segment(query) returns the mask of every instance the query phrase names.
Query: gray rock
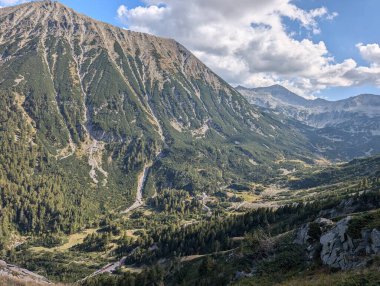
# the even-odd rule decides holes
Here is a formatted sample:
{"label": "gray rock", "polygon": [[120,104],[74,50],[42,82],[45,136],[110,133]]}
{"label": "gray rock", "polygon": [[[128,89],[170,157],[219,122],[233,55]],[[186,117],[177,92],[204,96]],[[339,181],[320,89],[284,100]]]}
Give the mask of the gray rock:
{"label": "gray rock", "polygon": [[366,254],[366,250],[367,242],[360,240],[360,241],[354,251],[355,255],[360,256],[365,256]]}
{"label": "gray rock", "polygon": [[357,239],[353,239],[347,234],[349,225],[352,218],[349,216],[335,223],[328,219],[322,218],[316,219],[313,223],[317,223],[322,233],[319,240],[316,240],[308,234],[311,228],[311,223],[306,224],[299,228],[294,239],[294,243],[308,246],[306,247],[309,259],[311,260],[319,256],[323,264],[333,268],[345,270],[361,267],[366,265],[374,257],[372,256],[380,253],[380,231],[376,229],[362,229],[360,233],[361,237]]}
{"label": "gray rock", "polygon": [[334,225],[335,227],[335,223],[332,220],[324,218],[319,218],[314,221],[314,222],[319,224],[320,228],[321,228],[322,232],[326,232],[324,231],[331,229]]}
{"label": "gray rock", "polygon": [[1,260],[0,261],[0,268],[3,268],[7,266],[7,263],[5,261]]}
{"label": "gray rock", "polygon": [[[311,239],[312,239],[309,234],[310,227],[310,223],[306,223],[308,224],[305,224],[298,230],[295,238],[294,243],[299,244],[301,245],[310,243]],[[332,228],[335,224],[334,222],[328,219],[324,218],[318,218],[312,223],[316,223],[318,224],[320,228],[322,233]]]}
{"label": "gray rock", "polygon": [[335,227],[321,236],[320,241],[322,248],[320,255],[323,264],[327,265],[332,268],[347,269],[353,268],[355,264],[352,254],[354,250],[354,245],[351,238],[347,234],[348,224],[352,217],[348,217],[341,220],[337,223]]}
{"label": "gray rock", "polygon": [[371,242],[372,250],[374,253],[375,254],[379,254],[380,252],[380,231],[376,229],[373,229],[371,233]]}
{"label": "gray rock", "polygon": [[296,234],[296,236],[294,242],[295,243],[300,245],[307,244],[307,243],[310,238],[309,234],[308,236],[309,228],[309,223],[308,223],[299,228]]}

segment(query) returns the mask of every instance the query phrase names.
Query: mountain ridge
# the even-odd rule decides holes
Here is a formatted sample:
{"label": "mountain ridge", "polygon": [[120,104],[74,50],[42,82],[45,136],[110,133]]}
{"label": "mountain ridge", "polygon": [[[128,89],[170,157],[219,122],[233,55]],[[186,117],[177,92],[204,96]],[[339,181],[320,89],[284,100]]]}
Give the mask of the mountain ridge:
{"label": "mountain ridge", "polygon": [[[293,244],[295,234],[302,230],[301,240],[309,243],[308,234],[316,241],[327,232],[315,222],[331,220],[340,216],[375,211],[380,205],[379,157],[354,160],[347,164],[331,164],[330,160],[342,161],[358,154],[375,152],[377,137],[348,131],[341,125],[317,128],[298,121],[279,110],[255,106],[205,65],[183,46],[173,40],[125,30],[88,18],[55,1],[40,1],[0,10],[0,198],[0,251],[9,264],[0,261],[0,275],[6,273],[5,283],[13,283],[14,268],[39,281],[54,281],[84,285],[144,285],[151,284],[226,285],[243,282],[244,277],[277,283],[295,276],[305,276],[311,268],[321,271],[321,259],[310,259],[310,251],[319,247]],[[379,213],[369,217],[364,213],[347,234],[356,236],[367,227],[378,227]],[[293,96],[279,85],[272,89],[286,99]],[[337,244],[328,251],[323,251],[323,256],[333,256],[341,245]],[[345,119],[345,113],[330,114],[333,119]],[[375,245],[364,238],[365,247]],[[329,118],[324,118],[314,117],[315,123]],[[367,116],[362,123],[366,125],[370,122]],[[28,269],[45,277],[34,275]],[[349,120],[348,127],[355,128]]]}
{"label": "mountain ridge", "polygon": [[[110,211],[121,212],[131,205],[141,207],[147,199],[166,189],[185,190],[193,195],[202,192],[213,192],[233,182],[261,181],[280,173],[281,164],[291,158],[311,163],[320,156],[302,133],[255,107],[181,45],[173,40],[125,30],[100,22],[79,14],[57,2],[41,1],[2,9],[0,13],[0,29],[0,73],[4,75],[0,83],[1,112],[3,125],[0,136],[7,143],[2,145],[0,163],[0,181],[5,181],[10,199],[3,203],[5,209],[4,224],[11,222],[20,232],[74,232],[100,214]],[[42,203],[48,206],[47,213],[37,211]],[[45,201],[40,197],[41,187],[50,199]],[[66,210],[63,201],[70,202],[71,211]],[[8,161],[16,161],[15,166],[9,169]],[[25,187],[20,183],[20,176],[26,178]],[[25,201],[21,206],[18,202],[21,196]],[[9,228],[5,227],[4,232],[9,234]],[[21,157],[17,154],[29,154]]]}
{"label": "mountain ridge", "polygon": [[[321,104],[326,104],[341,103],[349,101],[353,101],[357,99],[371,99],[378,100],[380,96],[380,95],[366,93],[360,94],[343,99],[338,99],[340,100],[333,101],[318,97],[314,99],[309,99],[296,94],[285,87],[278,84],[277,84],[265,87],[247,88],[243,86],[239,85],[235,87],[238,90],[242,90],[265,93],[266,92],[270,94],[275,94],[274,90],[277,90],[279,94],[281,92],[290,94],[296,98],[301,102],[309,103],[310,106],[316,105],[312,103]],[[262,97],[265,94],[261,94]]]}
{"label": "mountain ridge", "polygon": [[[380,95],[364,94],[336,101],[328,101],[324,99],[319,99],[311,100],[303,98],[281,86],[276,85],[268,87],[248,89],[241,87],[237,87],[237,90],[250,101],[250,103],[258,107],[267,112],[275,112],[281,117],[285,117],[285,120],[296,120],[298,128],[305,130],[311,142],[315,142],[315,146],[320,150],[322,154],[331,158],[350,160],[356,157],[370,156],[380,152]],[[308,127],[315,128],[315,130],[308,130],[302,124]]]}

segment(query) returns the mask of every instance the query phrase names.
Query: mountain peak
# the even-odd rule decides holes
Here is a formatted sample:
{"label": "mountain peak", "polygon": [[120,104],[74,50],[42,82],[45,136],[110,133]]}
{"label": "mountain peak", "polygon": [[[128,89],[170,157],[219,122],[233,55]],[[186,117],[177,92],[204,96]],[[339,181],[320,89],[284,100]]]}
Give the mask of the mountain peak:
{"label": "mountain peak", "polygon": [[267,87],[267,88],[276,89],[287,90],[290,91],[288,89],[283,86],[279,84],[275,84]]}
{"label": "mountain peak", "polygon": [[[16,23],[22,24],[28,21],[32,23],[36,23],[41,22],[42,19],[54,21],[55,20],[63,20],[64,17],[76,17],[94,21],[96,21],[92,19],[75,11],[72,9],[57,1],[47,0],[37,1],[29,2],[14,6],[5,7],[0,12],[2,16],[7,15],[12,16]],[[25,16],[24,20],[22,16]]]}
{"label": "mountain peak", "polygon": [[[36,1],[8,7],[0,10],[0,20],[3,26],[8,27],[2,31],[2,39],[13,38],[18,38],[21,32],[23,35],[23,44],[33,39],[38,41],[44,47],[46,42],[51,36],[65,42],[78,53],[82,46],[92,47],[90,49],[101,48],[114,62],[118,56],[118,51],[114,50],[121,48],[134,58],[138,53],[145,59],[149,57],[150,74],[161,82],[164,82],[163,71],[158,72],[153,66],[157,66],[160,58],[160,68],[169,72],[180,69],[193,75],[199,77],[202,72],[207,70],[208,78],[212,82],[214,87],[218,87],[222,86],[221,80],[208,70],[206,66],[202,63],[188,50],[174,40],[157,37],[149,34],[131,31],[120,28],[107,23],[101,22],[79,13],[57,1],[46,1]],[[184,66],[176,65],[173,63],[180,63]],[[0,60],[4,55],[0,55]],[[81,52],[85,52],[84,48]]]}
{"label": "mountain peak", "polygon": [[290,91],[290,90],[279,84],[273,84],[275,85],[265,86],[267,87],[262,87],[248,88],[241,85],[239,85],[235,88],[238,90],[243,90],[260,91],[269,91],[273,92],[274,91],[281,92],[285,92],[294,93]]}

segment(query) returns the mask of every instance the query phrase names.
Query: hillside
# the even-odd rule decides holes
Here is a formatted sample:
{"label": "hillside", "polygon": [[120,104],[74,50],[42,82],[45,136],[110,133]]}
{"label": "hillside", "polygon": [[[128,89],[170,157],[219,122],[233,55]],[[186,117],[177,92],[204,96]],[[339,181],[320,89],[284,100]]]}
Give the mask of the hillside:
{"label": "hillside", "polygon": [[210,70],[181,45],[172,40],[124,30],[83,16],[57,2],[39,1],[0,9],[0,26],[7,28],[0,31],[0,74],[4,75],[0,81],[1,130],[0,181],[3,189],[1,236],[6,237],[15,229],[22,233],[43,233],[47,231],[71,233],[94,221],[100,216],[110,212],[129,211],[141,206],[144,200],[166,188],[186,190],[193,196],[201,192],[214,192],[224,185],[236,182],[262,181],[277,174],[277,160],[297,159],[311,163],[316,157],[312,146],[301,133],[253,107],[238,93]]}
{"label": "hillside", "polygon": [[364,177],[371,178],[376,178],[380,177],[380,156],[375,156],[363,159],[356,159],[344,164],[336,165],[330,167],[319,171],[310,172],[306,171],[302,171],[298,174],[293,174],[293,176],[297,176],[302,179],[293,179],[290,183],[291,188],[309,188],[343,182],[348,182],[357,180]]}
{"label": "hillside", "polygon": [[[212,71],[183,46],[174,40],[126,30],[92,19],[54,1],[35,1],[0,9],[0,257],[0,284],[22,285],[28,282],[37,284],[56,283],[88,286],[113,285],[230,285],[235,283],[269,285],[297,280],[304,276],[349,268],[356,278],[358,265],[377,268],[380,195],[379,156],[338,164],[332,162],[377,152],[378,135],[368,133],[377,123],[377,108],[364,109],[376,103],[364,101],[362,106],[344,103],[314,117],[338,114],[339,124],[317,126],[303,121],[274,107],[264,108],[253,104]],[[276,86],[272,89],[271,98],[282,105],[314,110],[309,101]],[[371,109],[374,126],[361,122],[365,134],[348,131],[343,127],[346,113],[367,118]],[[346,263],[336,249],[345,243],[344,253],[355,259],[355,263]],[[325,235],[333,237],[334,246],[326,245]],[[344,234],[341,242],[336,232],[343,225]],[[360,244],[369,249],[365,254]]]}
{"label": "hillside", "polygon": [[[84,285],[108,285],[112,283],[133,283],[130,281],[145,281],[150,277],[167,285],[300,285],[355,285],[377,285],[380,281],[379,271],[380,237],[380,184],[379,175],[365,171],[361,174],[365,161],[353,162],[341,168],[347,172],[347,176],[337,182],[331,183],[330,179],[320,178],[318,188],[307,187],[296,190],[285,190],[268,199],[274,204],[269,208],[248,209],[225,218],[215,216],[210,221],[185,227],[167,228],[160,229],[160,233],[152,232],[152,239],[159,246],[153,249],[147,244],[137,253],[132,253],[126,260],[127,267],[142,265],[153,265],[149,270],[138,273],[129,272],[123,275],[111,275],[105,274],[93,277],[85,281]],[[379,171],[378,158],[372,158],[369,163]],[[357,173],[349,178],[349,173],[356,164]],[[173,257],[170,262],[162,260],[163,257]]]}

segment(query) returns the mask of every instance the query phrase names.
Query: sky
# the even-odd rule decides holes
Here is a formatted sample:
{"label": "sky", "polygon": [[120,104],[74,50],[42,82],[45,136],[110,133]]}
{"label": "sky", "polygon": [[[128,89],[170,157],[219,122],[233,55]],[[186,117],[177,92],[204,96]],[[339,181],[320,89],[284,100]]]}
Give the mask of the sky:
{"label": "sky", "polygon": [[[378,33],[380,4],[379,0],[236,0],[64,0],[59,1],[81,13],[99,20],[128,29],[150,33],[160,36],[173,38],[184,45],[213,70],[233,86],[238,85],[249,87],[268,86],[274,84],[280,84],[307,98],[320,97],[332,100],[336,100],[364,93],[380,94],[380,33]],[[8,0],[0,0],[0,6],[13,5],[28,1]]]}

